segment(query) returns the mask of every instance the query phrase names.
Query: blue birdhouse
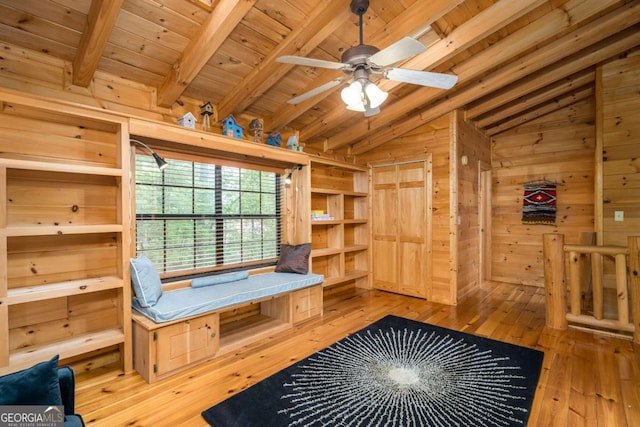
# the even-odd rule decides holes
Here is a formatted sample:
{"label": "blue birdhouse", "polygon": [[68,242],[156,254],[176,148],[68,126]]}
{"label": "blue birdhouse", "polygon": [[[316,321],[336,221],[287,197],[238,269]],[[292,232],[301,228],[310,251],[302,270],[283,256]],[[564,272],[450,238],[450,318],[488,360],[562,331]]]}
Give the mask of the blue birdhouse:
{"label": "blue birdhouse", "polygon": [[223,134],[229,136],[240,139],[244,138],[243,137],[243,126],[238,125],[233,115],[229,115],[223,122]]}

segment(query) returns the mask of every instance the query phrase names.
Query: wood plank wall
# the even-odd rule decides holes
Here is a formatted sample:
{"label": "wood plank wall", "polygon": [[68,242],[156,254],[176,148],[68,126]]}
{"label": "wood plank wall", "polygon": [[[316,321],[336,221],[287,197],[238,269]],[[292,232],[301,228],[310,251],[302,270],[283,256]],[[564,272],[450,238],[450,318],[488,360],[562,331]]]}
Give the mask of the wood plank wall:
{"label": "wood plank wall", "polygon": [[[102,72],[96,72],[88,88],[76,86],[71,83],[71,63],[34,51],[28,51],[9,44],[0,43],[1,56],[0,63],[2,70],[0,74],[0,86],[22,92],[76,103],[143,118],[176,123],[176,119],[189,112],[199,118],[201,101],[183,96],[169,108],[164,108],[157,105],[157,89]],[[202,127],[200,122],[197,126]]]}
{"label": "wood plank wall", "polygon": [[[599,97],[598,110],[602,115],[600,122],[602,126],[601,132],[602,144],[602,221],[598,223],[598,230],[602,235],[602,244],[627,246],[627,235],[637,235],[640,231],[640,48],[626,56],[603,64],[598,74]],[[624,221],[614,221],[614,211],[622,211]]]}
{"label": "wood plank wall", "polygon": [[[547,115],[509,131],[495,136],[492,140],[493,195],[492,200],[492,244],[491,267],[493,280],[539,286],[544,286],[542,250],[542,234],[555,232],[565,234],[566,243],[577,243],[581,232],[594,231],[594,184],[595,134],[594,99],[588,99],[582,102]],[[523,183],[542,179],[554,181],[562,185],[557,185],[557,213],[555,225],[523,225],[521,219],[522,211]]]}
{"label": "wood plank wall", "polygon": [[[456,161],[451,163],[457,168],[457,229],[457,261],[456,287],[457,292],[456,301],[479,286],[481,269],[479,253],[482,246],[480,228],[479,174],[481,169],[489,167],[491,155],[489,138],[481,133],[465,120],[462,113],[458,112],[454,115],[455,125],[453,132],[452,143]],[[461,161],[464,155],[466,159],[466,165]]]}

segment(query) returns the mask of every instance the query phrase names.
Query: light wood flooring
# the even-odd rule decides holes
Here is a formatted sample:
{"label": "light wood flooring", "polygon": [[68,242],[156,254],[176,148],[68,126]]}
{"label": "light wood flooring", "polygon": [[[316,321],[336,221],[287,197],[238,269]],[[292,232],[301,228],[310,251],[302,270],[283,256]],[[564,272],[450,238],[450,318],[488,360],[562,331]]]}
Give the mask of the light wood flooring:
{"label": "light wood flooring", "polygon": [[105,427],[126,426],[207,426],[199,413],[210,406],[388,314],[393,314],[511,343],[536,348],[545,352],[543,367],[528,426],[640,426],[640,346],[629,341],[576,330],[557,331],[544,327],[544,289],[497,283],[486,283],[454,307],[378,291],[349,290],[326,297],[324,318],[311,320],[294,329],[249,346],[241,351],[195,367],[149,386],[137,373],[123,374],[115,370],[101,369],[78,374],[76,392],[76,411],[83,415],[87,426]]}

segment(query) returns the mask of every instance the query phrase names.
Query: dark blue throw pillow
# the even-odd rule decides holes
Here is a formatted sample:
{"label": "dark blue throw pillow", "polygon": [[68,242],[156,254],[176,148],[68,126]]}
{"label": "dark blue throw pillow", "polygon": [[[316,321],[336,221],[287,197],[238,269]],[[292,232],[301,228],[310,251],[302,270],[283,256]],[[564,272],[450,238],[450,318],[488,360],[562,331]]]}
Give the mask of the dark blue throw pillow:
{"label": "dark blue throw pillow", "polygon": [[55,355],[51,360],[39,363],[27,369],[0,377],[0,405],[52,405],[50,406],[62,405],[58,374],[58,362],[59,356]]}

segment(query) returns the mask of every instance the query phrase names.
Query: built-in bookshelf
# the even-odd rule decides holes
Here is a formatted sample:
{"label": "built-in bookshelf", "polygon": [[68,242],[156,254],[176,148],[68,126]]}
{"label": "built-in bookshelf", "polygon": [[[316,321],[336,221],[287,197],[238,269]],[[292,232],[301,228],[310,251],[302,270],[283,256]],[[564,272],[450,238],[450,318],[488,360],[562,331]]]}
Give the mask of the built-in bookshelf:
{"label": "built-in bookshelf", "polygon": [[125,236],[128,230],[129,195],[127,182],[129,174],[129,146],[125,133],[126,121],[118,117],[60,103],[0,91],[3,103],[0,113],[0,314],[0,374],[20,370],[58,354],[63,361],[102,351],[117,352],[124,371],[131,370],[130,286],[128,269],[129,245]]}
{"label": "built-in bookshelf", "polygon": [[324,287],[328,287],[353,281],[357,287],[369,288],[369,237],[368,172],[365,168],[324,159],[311,159],[311,210],[312,272],[325,275]]}

